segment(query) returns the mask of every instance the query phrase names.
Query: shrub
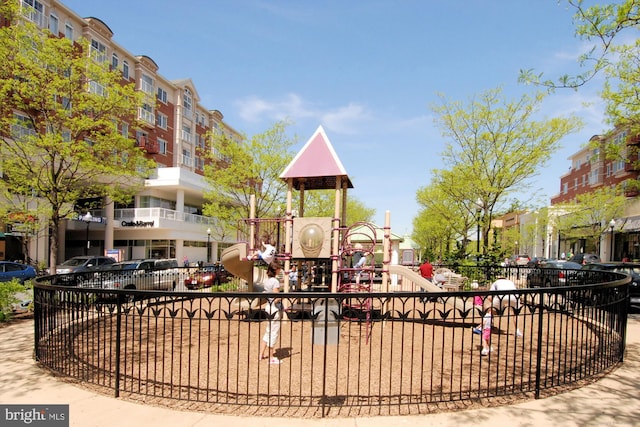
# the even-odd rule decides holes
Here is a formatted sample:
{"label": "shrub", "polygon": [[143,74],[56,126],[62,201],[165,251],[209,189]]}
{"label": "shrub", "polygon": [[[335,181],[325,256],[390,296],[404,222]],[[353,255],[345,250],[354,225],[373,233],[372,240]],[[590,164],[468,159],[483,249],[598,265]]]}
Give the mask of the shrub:
{"label": "shrub", "polygon": [[26,287],[20,284],[19,280],[13,279],[12,281],[0,283],[0,321],[6,321],[10,318],[13,311],[13,306],[20,301],[16,294],[25,291]]}

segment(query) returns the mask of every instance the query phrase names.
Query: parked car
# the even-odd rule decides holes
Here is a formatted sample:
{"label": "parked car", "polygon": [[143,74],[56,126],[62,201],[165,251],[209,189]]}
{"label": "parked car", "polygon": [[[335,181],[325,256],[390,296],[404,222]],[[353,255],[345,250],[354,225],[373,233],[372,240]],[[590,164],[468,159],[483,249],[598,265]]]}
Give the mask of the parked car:
{"label": "parked car", "polygon": [[631,276],[632,280],[629,285],[630,303],[631,305],[640,307],[640,263],[626,262],[595,262],[583,266],[583,269],[596,270],[612,271],[627,274]]}
{"label": "parked car", "polygon": [[141,260],[135,260],[119,262],[95,272],[92,278],[82,283],[83,287],[96,287],[104,289],[125,289],[148,290],[174,290],[179,280],[180,274],[177,259],[143,259]]}
{"label": "parked car", "polygon": [[229,281],[232,275],[221,265],[208,265],[199,269],[184,280],[185,287],[189,289],[195,289],[211,287],[215,285],[220,286],[221,284]]}
{"label": "parked car", "polygon": [[549,260],[532,269],[527,275],[527,287],[533,288],[577,285],[581,283],[579,270],[582,270],[582,265],[574,262],[558,260]]}
{"label": "parked car", "polygon": [[506,263],[506,266],[525,266],[531,259],[529,255],[525,254],[517,254],[511,256]]}
{"label": "parked car", "polygon": [[534,257],[530,259],[526,265],[529,267],[534,267],[538,266],[543,263],[548,259],[544,257]]}
{"label": "parked car", "polygon": [[[66,284],[70,283],[77,284],[81,280],[85,280],[89,278],[93,275],[92,273],[102,268],[106,265],[115,263],[117,261],[114,258],[106,256],[77,256],[69,259],[56,267],[56,275],[61,275],[58,278],[58,283]],[[89,273],[81,275],[71,274],[72,273]]]}
{"label": "parked car", "polygon": [[583,265],[595,262],[600,262],[600,258],[598,255],[589,253],[583,253],[579,254],[574,254],[568,261],[574,262]]}
{"label": "parked car", "polygon": [[10,281],[14,279],[18,279],[22,284],[26,280],[32,279],[36,277],[36,272],[35,268],[29,265],[15,262],[5,261],[0,261],[0,282],[6,282]]}

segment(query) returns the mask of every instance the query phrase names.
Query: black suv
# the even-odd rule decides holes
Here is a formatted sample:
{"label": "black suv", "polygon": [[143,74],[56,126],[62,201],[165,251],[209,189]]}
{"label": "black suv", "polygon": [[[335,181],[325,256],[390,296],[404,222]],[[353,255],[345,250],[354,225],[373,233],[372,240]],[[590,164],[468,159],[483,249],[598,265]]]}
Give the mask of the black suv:
{"label": "black suv", "polygon": [[596,270],[612,271],[626,274],[631,276],[632,280],[629,285],[630,303],[633,306],[640,307],[640,263],[626,262],[595,262],[583,266],[583,269]]}
{"label": "black suv", "polygon": [[527,283],[527,287],[532,288],[546,287],[571,286],[582,284],[580,271],[582,270],[583,266],[577,263],[559,260],[548,260],[529,271],[526,279]]}

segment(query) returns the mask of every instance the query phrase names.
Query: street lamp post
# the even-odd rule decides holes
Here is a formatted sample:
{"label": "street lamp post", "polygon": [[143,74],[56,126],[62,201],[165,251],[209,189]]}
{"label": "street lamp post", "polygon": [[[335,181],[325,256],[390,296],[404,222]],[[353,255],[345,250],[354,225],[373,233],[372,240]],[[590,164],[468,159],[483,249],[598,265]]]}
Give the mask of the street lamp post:
{"label": "street lamp post", "polygon": [[207,230],[207,263],[210,263],[211,253],[210,240],[211,234],[211,230],[209,227]]}
{"label": "street lamp post", "polygon": [[480,216],[482,208],[482,201],[479,197],[476,202],[476,209],[477,231],[477,253],[479,256],[480,252],[480,224],[481,216]]}
{"label": "street lamp post", "polygon": [[93,217],[89,211],[87,211],[87,212],[82,218],[82,219],[86,224],[86,244],[84,252],[84,255],[88,255],[90,245],[89,234],[89,227]]}
{"label": "street lamp post", "polygon": [[608,260],[613,261],[614,259],[614,233],[615,221],[616,220],[612,219],[609,223],[610,233],[610,259]]}

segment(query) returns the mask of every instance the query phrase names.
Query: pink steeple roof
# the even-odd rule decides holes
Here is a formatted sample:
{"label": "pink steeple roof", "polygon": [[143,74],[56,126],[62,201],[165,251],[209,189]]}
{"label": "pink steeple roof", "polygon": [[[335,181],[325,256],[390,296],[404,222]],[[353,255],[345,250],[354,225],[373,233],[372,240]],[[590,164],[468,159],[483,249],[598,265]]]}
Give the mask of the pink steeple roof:
{"label": "pink steeple roof", "polygon": [[317,130],[293,159],[280,176],[281,179],[293,179],[295,188],[299,188],[300,182],[305,181],[305,189],[335,189],[336,177],[347,177],[348,188],[354,188],[345,169],[337,155],[322,126],[319,126]]}

